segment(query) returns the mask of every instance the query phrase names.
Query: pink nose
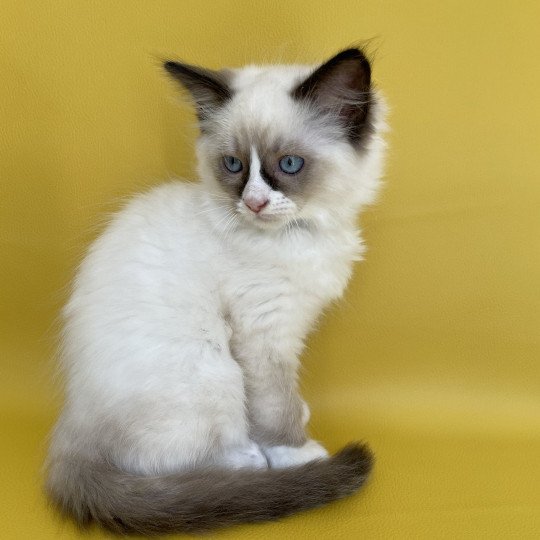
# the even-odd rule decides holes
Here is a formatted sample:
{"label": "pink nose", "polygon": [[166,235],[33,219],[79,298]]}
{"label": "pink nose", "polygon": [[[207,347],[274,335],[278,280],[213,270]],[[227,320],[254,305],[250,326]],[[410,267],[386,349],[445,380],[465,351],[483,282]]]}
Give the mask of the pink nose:
{"label": "pink nose", "polygon": [[266,200],[256,199],[245,198],[243,200],[247,207],[251,209],[253,212],[258,213],[268,204],[269,200],[267,198]]}

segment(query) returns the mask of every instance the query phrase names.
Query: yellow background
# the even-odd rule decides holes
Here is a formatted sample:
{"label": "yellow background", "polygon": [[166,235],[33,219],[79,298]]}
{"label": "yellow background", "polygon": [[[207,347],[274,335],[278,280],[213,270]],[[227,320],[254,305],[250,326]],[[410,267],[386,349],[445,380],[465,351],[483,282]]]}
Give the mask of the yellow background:
{"label": "yellow background", "polygon": [[344,302],[332,309],[311,341],[305,359],[304,388],[313,410],[312,432],[333,450],[352,438],[369,440],[378,458],[375,474],[363,493],[343,502],[275,524],[243,527],[215,535],[220,538],[412,538],[540,538],[540,160],[540,3],[533,1],[320,1],[294,0],[205,2],[197,1],[2,1],[0,20],[0,393],[1,443],[0,536],[9,539],[77,538],[75,529],[53,518],[40,492],[40,471],[46,436],[60,404],[51,378],[57,314],[76,263],[106,217],[125,196],[172,176],[191,176],[193,169],[194,116],[176,105],[173,89],[157,67],[156,57],[172,55],[211,67],[266,61],[318,61],[357,40],[374,37],[374,74],[392,106],[387,182],[379,203],[362,218],[369,249],[366,261],[359,266]]}

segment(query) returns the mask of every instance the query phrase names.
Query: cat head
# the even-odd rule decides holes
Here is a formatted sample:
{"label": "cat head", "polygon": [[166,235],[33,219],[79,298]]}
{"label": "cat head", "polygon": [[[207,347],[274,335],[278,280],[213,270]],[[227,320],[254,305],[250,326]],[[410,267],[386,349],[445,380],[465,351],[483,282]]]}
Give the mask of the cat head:
{"label": "cat head", "polygon": [[214,193],[246,222],[258,228],[279,228],[292,221],[322,220],[356,211],[361,204],[371,202],[379,174],[382,139],[377,135],[382,122],[381,100],[372,85],[370,63],[362,51],[355,48],[342,51],[316,68],[305,66],[249,66],[239,69],[213,71],[182,63],[169,61],[164,64],[165,69],[190,92],[195,104],[201,132],[197,147],[200,175],[208,190]]}

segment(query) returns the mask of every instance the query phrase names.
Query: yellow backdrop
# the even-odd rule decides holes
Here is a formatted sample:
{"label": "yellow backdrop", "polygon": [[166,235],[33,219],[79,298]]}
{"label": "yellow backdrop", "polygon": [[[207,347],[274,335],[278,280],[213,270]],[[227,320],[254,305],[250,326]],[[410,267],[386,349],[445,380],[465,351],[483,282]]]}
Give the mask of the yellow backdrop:
{"label": "yellow backdrop", "polygon": [[531,1],[341,1],[285,0],[259,1],[38,1],[3,0],[0,23],[0,292],[0,395],[2,484],[0,537],[10,539],[79,538],[75,528],[59,523],[47,509],[39,487],[46,437],[59,406],[51,379],[57,313],[77,261],[105,218],[129,194],[173,176],[191,176],[193,169],[194,116],[176,105],[172,87],[157,67],[156,57],[170,55],[214,67],[264,61],[315,61],[359,39],[374,38],[374,72],[392,107],[388,179],[379,204],[362,218],[369,247],[366,262],[359,265],[345,301],[330,311],[305,356],[304,391],[313,408],[312,432],[333,450],[352,438],[369,440],[379,460],[372,481],[362,494],[327,508],[270,525],[243,527],[216,535],[221,538],[472,538],[540,538],[540,162],[540,70],[538,66],[540,3]]}

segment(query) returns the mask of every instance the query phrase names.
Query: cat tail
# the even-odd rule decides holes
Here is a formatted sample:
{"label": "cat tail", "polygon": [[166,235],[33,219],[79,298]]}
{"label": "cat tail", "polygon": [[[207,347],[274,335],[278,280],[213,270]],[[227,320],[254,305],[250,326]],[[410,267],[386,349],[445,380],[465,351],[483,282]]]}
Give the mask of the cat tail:
{"label": "cat tail", "polygon": [[140,476],[122,471],[109,464],[70,460],[54,461],[50,464],[47,490],[51,499],[61,512],[83,526],[96,522],[114,532],[122,534],[133,533],[152,535],[167,533],[199,533],[239,523],[274,520],[302,510],[318,507],[351,494],[363,484],[368,476],[373,464],[372,455],[366,445],[350,444],[329,458],[313,461],[303,465],[282,469],[253,470],[245,469],[231,470],[211,469],[157,476]]}

